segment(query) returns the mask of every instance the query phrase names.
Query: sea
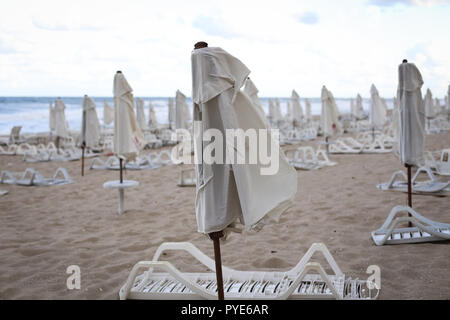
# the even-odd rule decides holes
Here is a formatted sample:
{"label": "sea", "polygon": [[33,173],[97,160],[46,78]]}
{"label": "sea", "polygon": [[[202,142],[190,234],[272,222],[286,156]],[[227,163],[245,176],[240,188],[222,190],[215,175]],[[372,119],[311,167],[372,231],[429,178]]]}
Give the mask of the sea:
{"label": "sea", "polygon": [[[13,126],[22,126],[21,133],[40,133],[49,131],[49,105],[55,101],[57,97],[0,97],[0,135],[8,135]],[[81,127],[82,105],[82,97],[60,97],[64,102],[66,106],[65,115],[69,126],[69,130],[78,131]],[[157,119],[160,124],[168,124],[168,101],[169,97],[138,97],[144,100],[145,113],[148,121],[149,113],[148,106],[150,101],[155,110]],[[100,123],[104,128],[112,127],[113,123],[107,126],[103,124],[103,109],[104,101],[106,101],[113,107],[113,97],[91,97],[97,105],[97,112]],[[340,113],[350,113],[350,98],[336,98],[336,103],[338,106]],[[321,99],[312,97],[314,98],[308,98],[311,104],[311,110],[313,115],[319,115],[321,112]],[[278,97],[280,104],[282,114],[285,115],[287,111],[287,102],[290,101],[290,97]],[[262,97],[260,100],[264,111],[268,114],[269,99],[274,99],[274,97]],[[370,100],[363,98],[363,109],[368,113]],[[388,108],[392,109],[393,105],[393,99],[386,99]],[[192,101],[188,97],[187,102],[192,112]],[[300,101],[304,109],[305,103],[303,98]]]}

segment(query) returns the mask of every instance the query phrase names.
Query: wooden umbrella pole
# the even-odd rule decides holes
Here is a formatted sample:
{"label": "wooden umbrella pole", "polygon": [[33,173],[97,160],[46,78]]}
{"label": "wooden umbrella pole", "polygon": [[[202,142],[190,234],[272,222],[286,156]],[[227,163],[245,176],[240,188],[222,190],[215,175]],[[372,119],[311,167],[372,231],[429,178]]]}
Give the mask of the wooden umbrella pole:
{"label": "wooden umbrella pole", "polygon": [[327,156],[329,153],[329,145],[328,141],[329,137],[327,135],[325,138],[326,150]]}
{"label": "wooden umbrella pole", "polygon": [[[215,264],[217,284],[218,298],[220,300],[224,300],[224,291],[223,284],[222,265],[221,261],[220,242],[220,238],[224,236],[222,230],[217,232],[209,233],[209,237],[213,240],[214,248],[214,252]],[[201,41],[194,44],[194,50],[208,47],[208,43]]]}
{"label": "wooden umbrella pole", "polygon": [[221,261],[220,242],[220,238],[223,237],[223,233],[224,232],[220,231],[218,232],[214,232],[209,234],[209,237],[213,240],[214,248],[215,267],[216,269],[217,291],[218,293],[218,300],[224,300],[224,289],[223,284],[222,265]]}
{"label": "wooden umbrella pole", "polygon": [[[411,175],[411,168],[412,166],[408,164],[405,164],[405,166],[407,169],[408,187],[408,206],[412,208],[412,192]],[[408,225],[408,227],[410,227],[412,226],[411,222],[409,222]],[[408,214],[409,218],[411,215],[409,212]]]}
{"label": "wooden umbrella pole", "polygon": [[123,160],[121,157],[119,161],[120,163],[120,182],[122,185],[123,181]]}
{"label": "wooden umbrella pole", "polygon": [[84,162],[85,148],[85,144],[83,143],[81,147],[82,149],[81,170],[81,176],[84,176]]}

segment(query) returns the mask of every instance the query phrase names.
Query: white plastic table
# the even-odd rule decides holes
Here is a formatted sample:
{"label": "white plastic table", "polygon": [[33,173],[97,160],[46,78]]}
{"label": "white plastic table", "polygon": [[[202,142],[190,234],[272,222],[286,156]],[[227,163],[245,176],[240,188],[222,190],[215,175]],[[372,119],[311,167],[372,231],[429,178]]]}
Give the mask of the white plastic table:
{"label": "white plastic table", "polygon": [[131,180],[125,180],[121,183],[120,184],[120,180],[116,180],[112,181],[109,181],[104,183],[104,188],[108,188],[117,189],[119,190],[119,203],[118,214],[121,215],[124,213],[124,189],[136,187],[139,185],[139,182]]}

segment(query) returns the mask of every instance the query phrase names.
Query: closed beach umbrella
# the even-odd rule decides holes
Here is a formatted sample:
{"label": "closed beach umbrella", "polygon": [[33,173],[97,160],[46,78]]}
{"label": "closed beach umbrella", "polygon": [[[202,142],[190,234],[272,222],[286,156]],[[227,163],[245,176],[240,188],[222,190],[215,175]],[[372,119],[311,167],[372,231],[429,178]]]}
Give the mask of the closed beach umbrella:
{"label": "closed beach umbrella", "polygon": [[65,111],[66,107],[63,101],[59,98],[55,100],[54,115],[54,120],[55,134],[57,137],[61,137],[64,138],[69,137],[68,127],[65,115]]}
{"label": "closed beach umbrella", "polygon": [[269,99],[269,115],[270,121],[273,123],[275,123],[279,120],[276,118],[276,114],[275,107],[274,103],[272,99]]}
{"label": "closed beach umbrella", "polygon": [[290,101],[287,101],[286,106],[286,114],[284,118],[286,122],[290,123],[293,122],[293,117],[292,106]]}
{"label": "closed beach umbrella", "polygon": [[149,102],[149,126],[153,127],[157,127],[158,126],[158,122],[156,117],[156,113],[154,108],[151,102]]}
{"label": "closed beach umbrella", "polygon": [[333,101],[334,100],[332,96],[325,86],[323,86],[321,94],[322,108],[320,122],[323,134],[326,137],[336,134],[340,133],[341,127],[338,118],[338,113]]}
{"label": "closed beach umbrella", "polygon": [[124,76],[121,72],[117,72],[114,78],[114,115],[114,154],[121,159],[128,161],[134,160],[145,145],[145,140],[134,113],[134,101],[131,87]]}
{"label": "closed beach umbrella", "polygon": [[311,104],[309,100],[309,99],[306,98],[305,101],[305,111],[306,121],[309,122],[312,120]]}
{"label": "closed beach umbrella", "polygon": [[[281,214],[296,192],[297,188],[296,172],[288,163],[280,152],[278,173],[271,175],[260,175],[261,164],[248,165],[236,164],[214,164],[210,165],[205,163],[196,166],[198,179],[196,205],[198,228],[198,232],[207,233],[223,230],[231,223],[240,220],[248,228],[254,227],[268,215],[272,216]],[[193,50],[192,59],[194,120],[202,120],[202,132],[211,128],[220,130],[225,138],[225,129],[241,129],[245,131],[249,129],[266,129],[264,119],[255,109],[251,100],[239,90],[250,72],[242,62],[221,48],[215,47]],[[201,134],[196,137],[197,146],[203,146],[202,141],[198,140]]]}
{"label": "closed beach umbrella", "polygon": [[49,125],[50,131],[54,131],[55,129],[55,115],[54,108],[52,103],[50,103],[49,108]]}
{"label": "closed beach umbrella", "polygon": [[430,119],[436,117],[435,110],[432,94],[429,88],[428,88],[424,99],[425,115],[426,118]]}
{"label": "closed beach umbrella", "polygon": [[140,98],[136,98],[136,119],[141,129],[141,130],[145,130],[147,127],[147,125],[144,110],[144,101]]}
{"label": "closed beach umbrella", "polygon": [[283,115],[282,115],[280,102],[278,98],[276,98],[275,101],[274,105],[274,109],[276,114],[276,118],[279,119],[276,121],[282,121],[283,119]]}
{"label": "closed beach umbrella", "polygon": [[189,129],[190,114],[188,106],[186,102],[186,97],[181,91],[177,90],[176,95],[175,105],[176,115],[176,128],[179,129]]}
{"label": "closed beach umbrella", "polygon": [[175,106],[174,99],[172,98],[168,98],[168,115],[169,127],[171,130],[176,120],[175,115],[176,114],[175,110]]}
{"label": "closed beach umbrella", "polygon": [[394,96],[394,104],[392,114],[391,130],[392,129],[394,143],[393,144],[393,150],[394,154],[399,154],[398,150],[399,144],[398,146],[399,132],[400,125],[399,124],[400,118],[400,114],[398,98]]}
{"label": "closed beach umbrella", "polygon": [[450,85],[449,85],[447,94],[446,99],[446,105],[448,118],[450,121]]}
{"label": "closed beach umbrella", "polygon": [[350,112],[351,116],[355,117],[356,119],[356,108],[354,99],[350,99]]}
{"label": "closed beach umbrella", "polygon": [[295,90],[292,90],[291,96],[291,100],[292,106],[293,116],[294,126],[298,126],[301,124],[303,117],[303,112],[302,107],[300,103],[300,98],[298,94]]}
{"label": "closed beach umbrella", "polygon": [[107,125],[111,124],[114,120],[114,108],[113,108],[109,105],[107,101],[104,101],[103,116],[103,120],[105,125]]}
{"label": "closed beach umbrella", "polygon": [[421,89],[423,84],[423,80],[419,70],[415,65],[404,60],[398,67],[398,81],[397,96],[399,104],[399,114],[400,118],[399,125],[398,150],[398,154],[400,161],[404,164],[407,169],[408,185],[408,205],[412,208],[411,166],[419,166],[423,162],[424,142],[424,126],[425,116],[424,103],[422,98]]}
{"label": "closed beach umbrella", "polygon": [[357,119],[363,119],[364,117],[363,102],[362,98],[360,94],[357,94],[356,101],[355,111],[355,115]]}
{"label": "closed beach umbrella", "polygon": [[89,97],[86,94],[83,98],[82,106],[83,110],[82,117],[82,127],[80,140],[83,145],[89,148],[93,148],[98,145],[100,137],[100,126],[96,110],[96,106],[94,101]]}
{"label": "closed beach umbrella", "polygon": [[[263,166],[258,159],[256,164],[226,164],[222,159],[212,164],[201,162],[195,166],[197,180],[195,205],[198,231],[209,235],[214,241],[216,251],[220,257],[220,248],[218,239],[221,232],[234,223],[239,222],[249,229],[259,229],[265,224],[276,221],[283,212],[289,207],[297,189],[297,175],[295,170],[286,160],[282,152],[279,152],[276,159],[279,163],[277,171],[267,175],[262,175],[261,170]],[[199,159],[208,144],[201,139],[207,129],[215,129],[222,133],[225,142],[221,147],[224,156],[229,149],[225,146],[233,142],[225,141],[225,130],[230,129],[254,129],[261,134],[257,129],[266,129],[265,121],[254,107],[250,98],[240,90],[250,73],[249,69],[239,60],[222,49],[217,47],[213,48],[204,47],[193,51],[191,56],[192,64],[194,116],[195,121],[201,120],[201,126],[195,126],[200,130],[199,134],[195,134],[195,158]],[[219,272],[220,261],[215,253],[216,261],[216,271],[218,275],[218,283],[220,283]],[[267,143],[270,144],[270,133],[266,132]]]}
{"label": "closed beach umbrella", "polygon": [[263,119],[267,122],[266,116],[259,99],[258,94],[259,91],[253,82],[250,78],[247,78],[244,88],[243,92],[248,95],[251,100],[253,103],[257,111]]}
{"label": "closed beach umbrella", "polygon": [[386,113],[387,111],[384,104],[379,95],[379,93],[377,89],[373,83],[370,90],[371,95],[370,114],[369,119],[371,124],[373,128],[382,128],[384,125],[386,121]]}
{"label": "closed beach umbrella", "polygon": [[399,65],[399,78],[397,96],[399,100],[400,121],[399,136],[399,153],[400,161],[406,165],[414,165],[419,166],[423,159],[424,141],[424,104],[422,98],[421,89],[423,82],[420,72],[414,64],[405,62]]}

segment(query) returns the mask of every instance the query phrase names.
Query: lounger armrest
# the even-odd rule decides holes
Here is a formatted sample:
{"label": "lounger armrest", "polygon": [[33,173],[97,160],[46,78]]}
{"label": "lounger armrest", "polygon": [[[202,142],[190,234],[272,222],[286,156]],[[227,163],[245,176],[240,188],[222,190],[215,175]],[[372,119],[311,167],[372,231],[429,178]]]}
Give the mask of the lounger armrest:
{"label": "lounger armrest", "polygon": [[211,292],[191,281],[170,263],[165,261],[141,261],[136,264],[133,268],[125,284],[119,292],[119,296],[121,300],[126,300],[136,279],[138,271],[143,268],[146,268],[150,270],[155,268],[159,268],[166,272],[172,276],[177,280],[182,283],[192,291],[205,298],[206,299],[217,299],[217,296]]}
{"label": "lounger armrest", "polygon": [[[307,274],[309,274],[313,271],[319,274],[320,278],[326,283],[332,294],[335,298],[339,300],[343,298],[341,294],[338,293],[331,279],[326,273],[320,264],[316,262],[309,262],[304,265],[303,270],[298,274],[294,280],[286,289],[280,287],[280,291],[284,290],[285,291],[276,298],[285,301],[300,284]],[[341,276],[345,277],[343,274]]]}
{"label": "lounger armrest", "polygon": [[[195,246],[191,243],[187,242],[165,242],[159,246],[155,253],[152,261],[157,261],[163,252],[171,250],[183,250],[189,253],[196,259],[215,273],[215,261],[213,260],[202,252]],[[223,266],[223,272],[231,272],[235,270],[233,270]]]}
{"label": "lounger armrest", "polygon": [[299,262],[291,271],[297,273],[301,272],[306,264],[308,264],[315,252],[319,252],[323,255],[337,277],[338,276],[342,276],[344,275],[338,266],[325,244],[321,243],[313,243],[311,246]]}

